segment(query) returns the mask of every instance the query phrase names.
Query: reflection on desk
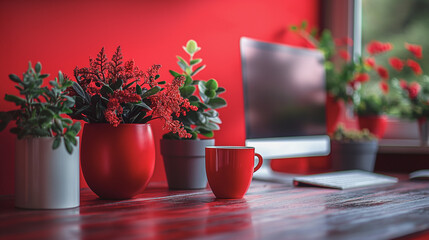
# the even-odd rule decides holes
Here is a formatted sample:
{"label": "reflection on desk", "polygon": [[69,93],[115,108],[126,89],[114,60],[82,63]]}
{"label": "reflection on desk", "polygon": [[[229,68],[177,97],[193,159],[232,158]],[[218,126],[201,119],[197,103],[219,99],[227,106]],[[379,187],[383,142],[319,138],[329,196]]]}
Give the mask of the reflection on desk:
{"label": "reflection on desk", "polygon": [[131,200],[119,201],[100,200],[88,188],[81,191],[81,207],[67,210],[24,210],[13,208],[13,196],[0,196],[0,239],[62,239],[79,238],[132,239],[157,238],[168,239],[191,238],[218,239],[390,239],[429,229],[429,182],[419,182],[401,181],[394,185],[346,190],[337,190],[306,187],[293,187],[292,182],[284,184],[253,181],[249,190],[244,199],[234,200],[216,200],[209,189],[190,191],[169,191],[166,187],[150,187],[142,194]]}

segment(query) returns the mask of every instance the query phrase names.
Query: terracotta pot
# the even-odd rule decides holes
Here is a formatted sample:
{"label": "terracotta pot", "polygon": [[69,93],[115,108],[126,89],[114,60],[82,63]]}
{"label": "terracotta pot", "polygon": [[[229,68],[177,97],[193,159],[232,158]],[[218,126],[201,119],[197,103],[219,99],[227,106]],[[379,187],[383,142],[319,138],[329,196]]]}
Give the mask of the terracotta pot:
{"label": "terracotta pot", "polygon": [[148,124],[121,124],[117,127],[107,124],[97,124],[85,124],[82,135],[81,158],[82,169],[84,177],[88,185],[100,198],[109,199],[128,199],[142,192],[145,188],[153,174],[155,162],[155,149],[151,126]]}
{"label": "terracotta pot", "polygon": [[61,146],[53,151],[52,146],[54,138],[47,137],[41,138],[27,138],[16,141],[15,168],[15,206],[20,208],[43,209],[60,209],[78,207],[80,202],[79,193],[80,193],[79,168],[79,147],[74,147],[72,154],[67,152],[62,140]]}
{"label": "terracotta pot", "polygon": [[335,99],[332,95],[328,94],[327,93],[326,102],[326,115],[327,133],[329,134],[334,132],[338,124],[340,119],[341,113],[345,111],[345,106],[343,101],[339,100],[335,100]]}
{"label": "terracotta pot", "polygon": [[194,140],[185,140],[161,139],[161,153],[163,157],[164,164],[169,188],[172,189],[199,189],[207,187],[207,180],[205,164],[205,146],[214,146],[215,142],[214,139]]}
{"label": "terracotta pot", "polygon": [[383,115],[379,115],[375,116],[358,116],[358,124],[360,129],[367,129],[372,133],[379,139],[383,138],[386,129],[387,121],[387,116]]}

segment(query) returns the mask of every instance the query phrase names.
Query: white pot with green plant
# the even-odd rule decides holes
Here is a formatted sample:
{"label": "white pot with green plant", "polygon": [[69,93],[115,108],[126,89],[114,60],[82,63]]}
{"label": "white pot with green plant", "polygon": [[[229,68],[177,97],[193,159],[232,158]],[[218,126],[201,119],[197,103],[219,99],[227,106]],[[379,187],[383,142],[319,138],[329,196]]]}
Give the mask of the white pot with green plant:
{"label": "white pot with green plant", "polygon": [[73,98],[66,95],[66,89],[72,85],[71,81],[64,77],[62,73],[58,72],[58,78],[49,82],[50,87],[42,86],[43,80],[50,75],[41,73],[42,64],[38,63],[33,68],[30,62],[29,67],[21,80],[15,73],[8,76],[13,82],[17,83],[16,87],[23,97],[6,94],[5,100],[16,104],[19,108],[15,110],[0,112],[0,131],[4,130],[10,121],[15,121],[16,125],[9,130],[17,135],[15,161],[15,206],[20,208],[41,209],[56,209],[71,208],[79,206],[79,140],[76,136],[81,127],[79,122],[74,123],[71,119],[62,117],[70,112],[75,102]]}
{"label": "white pot with green plant", "polygon": [[[219,86],[215,79],[206,80],[193,80],[196,74],[205,68],[205,65],[200,65],[202,58],[194,58],[194,54],[201,49],[194,40],[189,40],[183,48],[189,56],[189,61],[185,61],[182,57],[178,56],[178,64],[184,73],[180,74],[170,69],[170,73],[175,77],[184,76],[186,80],[179,90],[182,97],[186,100],[182,107],[183,110],[173,118],[182,124],[187,132],[187,136],[183,138],[176,133],[170,132],[164,135],[161,141],[161,147],[168,184],[170,189],[199,189],[207,187],[207,179],[205,169],[205,147],[215,145],[214,137],[214,131],[220,129],[219,125],[221,122],[219,114],[216,110],[227,105],[226,100],[218,96],[226,90]],[[199,139],[200,135],[204,139]]]}
{"label": "white pot with green plant", "polygon": [[367,129],[359,130],[346,130],[343,125],[339,125],[331,137],[331,154],[332,166],[334,170],[349,170],[358,169],[372,172],[374,169],[378,147],[378,141],[375,135],[371,134]]}

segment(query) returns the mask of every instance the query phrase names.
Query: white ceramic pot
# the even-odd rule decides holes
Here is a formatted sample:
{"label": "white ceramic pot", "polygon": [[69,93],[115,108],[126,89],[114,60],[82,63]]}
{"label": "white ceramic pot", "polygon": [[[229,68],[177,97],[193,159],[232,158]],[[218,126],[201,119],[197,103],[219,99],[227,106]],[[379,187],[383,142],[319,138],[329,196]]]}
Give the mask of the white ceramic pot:
{"label": "white ceramic pot", "polygon": [[55,150],[52,149],[54,138],[45,137],[43,138],[27,138],[16,141],[15,170],[15,206],[20,208],[41,209],[58,209],[71,208],[79,206],[80,199],[79,162],[79,147],[74,147],[73,152],[71,155],[66,151],[63,140],[60,147]]}

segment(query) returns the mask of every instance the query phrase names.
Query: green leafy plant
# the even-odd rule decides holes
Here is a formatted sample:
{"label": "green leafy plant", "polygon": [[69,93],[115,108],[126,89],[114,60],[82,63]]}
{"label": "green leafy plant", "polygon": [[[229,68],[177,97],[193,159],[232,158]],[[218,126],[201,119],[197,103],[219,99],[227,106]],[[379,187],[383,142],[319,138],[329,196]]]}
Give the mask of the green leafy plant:
{"label": "green leafy plant", "polygon": [[30,61],[27,71],[23,75],[22,79],[13,73],[9,75],[10,80],[17,84],[15,87],[23,97],[6,94],[5,100],[16,104],[20,109],[3,112],[0,112],[0,131],[4,130],[11,121],[16,121],[16,127],[9,129],[12,133],[17,134],[18,139],[22,139],[26,137],[54,137],[53,149],[57,149],[60,145],[63,138],[66,149],[71,154],[73,150],[73,145],[77,147],[77,141],[76,136],[81,127],[79,122],[74,123],[71,119],[62,117],[64,114],[68,114],[72,112],[70,108],[74,106],[75,102],[74,98],[67,96],[67,88],[72,86],[72,82],[63,75],[61,71],[58,72],[58,77],[49,82],[50,87],[42,87],[43,81],[50,75],[41,73],[42,67],[40,61],[33,67]]}
{"label": "green leafy plant", "polygon": [[326,76],[326,91],[336,100],[351,101],[354,89],[350,85],[350,84],[355,74],[360,71],[360,65],[353,61],[352,62],[347,48],[353,45],[353,41],[349,38],[333,39],[331,32],[327,29],[323,29],[319,35],[319,29],[315,28],[309,30],[308,25],[306,21],[302,21],[300,25],[294,25],[290,26],[290,30],[296,33],[303,38],[306,42],[307,47],[311,48],[315,48],[319,50],[323,53],[325,60],[324,64]]}
{"label": "green leafy plant", "polygon": [[372,141],[377,139],[375,135],[371,134],[368,130],[369,129],[357,130],[348,130],[341,124],[339,124],[334,132],[331,137],[331,140],[345,142],[359,142]]}
{"label": "green leafy plant", "polygon": [[[179,88],[181,96],[189,101],[192,111],[181,111],[179,115],[174,115],[173,117],[184,125],[185,130],[192,136],[191,139],[197,139],[199,134],[210,138],[214,136],[214,131],[220,129],[221,120],[219,117],[219,113],[215,110],[227,106],[226,100],[218,96],[226,90],[223,88],[218,86],[218,82],[214,79],[204,80],[194,80],[195,75],[205,68],[206,65],[201,65],[202,59],[200,58],[194,58],[195,53],[201,50],[196,41],[190,39],[185,46],[183,46],[184,51],[190,56],[188,61],[177,55],[178,63],[183,73],[180,73],[170,70],[171,75],[177,78],[183,76],[185,80],[182,86]],[[183,139],[178,134],[171,132],[164,135],[164,139]]]}

